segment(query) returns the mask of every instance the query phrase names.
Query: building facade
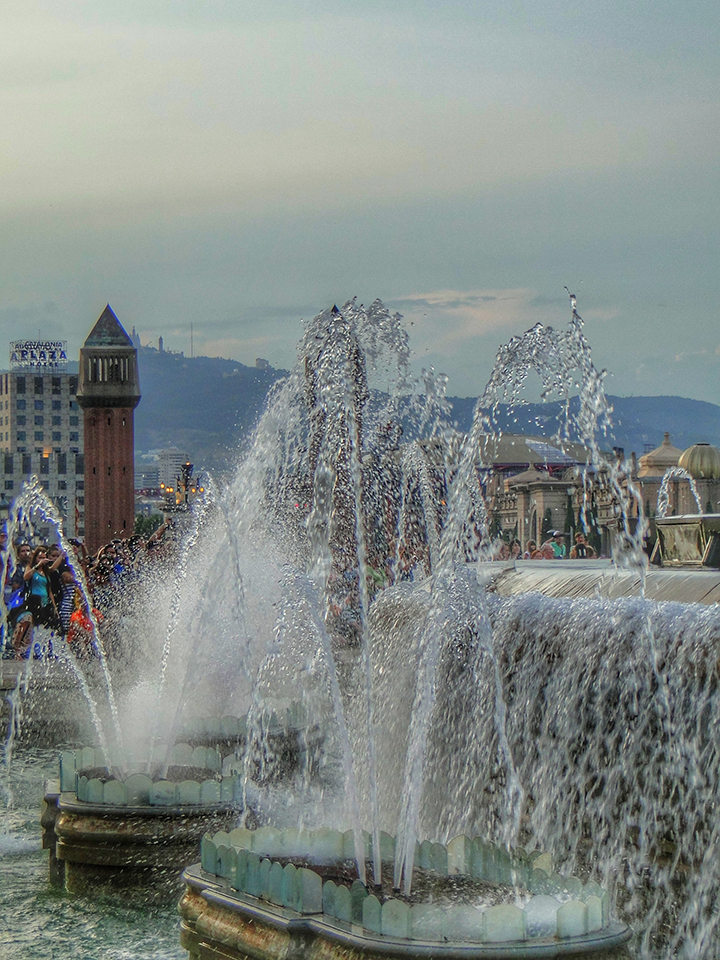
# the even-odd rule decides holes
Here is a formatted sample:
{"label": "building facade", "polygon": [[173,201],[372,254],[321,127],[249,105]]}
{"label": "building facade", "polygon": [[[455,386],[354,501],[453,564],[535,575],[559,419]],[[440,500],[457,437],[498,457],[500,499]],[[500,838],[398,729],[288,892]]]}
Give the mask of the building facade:
{"label": "building facade", "polygon": [[157,462],[158,484],[162,489],[168,489],[171,493],[178,484],[178,478],[181,477],[181,467],[189,461],[189,456],[175,447],[160,450],[157,456]]}
{"label": "building facade", "polygon": [[63,518],[64,533],[69,536],[82,536],[84,532],[84,438],[83,419],[76,398],[78,376],[67,372],[67,357],[64,341],[16,341],[10,344],[10,369],[0,374],[0,512],[5,513],[31,475],[37,476],[44,490]]}

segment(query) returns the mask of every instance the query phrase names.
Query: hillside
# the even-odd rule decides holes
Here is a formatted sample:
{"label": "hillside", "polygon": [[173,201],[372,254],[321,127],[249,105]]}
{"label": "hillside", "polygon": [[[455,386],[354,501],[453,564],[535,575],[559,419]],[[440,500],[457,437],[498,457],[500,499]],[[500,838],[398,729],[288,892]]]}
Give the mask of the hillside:
{"label": "hillside", "polygon": [[[222,473],[231,467],[236,458],[239,443],[257,421],[270,387],[287,372],[270,368],[263,371],[231,360],[202,357],[190,358],[146,347],[139,350],[142,399],[136,413],[136,448],[139,453],[174,445],[189,454],[197,465]],[[634,451],[641,456],[647,444],[658,447],[667,429],[674,444],[682,449],[698,441],[706,441],[720,446],[720,405],[678,397],[653,397],[609,397],[613,407],[614,434],[601,442],[603,447],[622,446],[627,454]],[[512,432],[551,435],[556,428],[559,404],[530,404],[511,412],[503,411],[501,417],[503,428]],[[457,426],[465,431],[469,426],[475,403],[474,398],[450,398]]]}
{"label": "hillside", "polygon": [[142,346],[138,352],[142,399],[136,411],[135,424],[135,444],[138,453],[165,447],[174,446],[189,454],[196,464],[221,472],[229,468],[234,460],[239,439],[248,433],[258,418],[270,387],[284,372],[272,368],[261,370],[230,360],[202,357],[190,358]]}
{"label": "hillside", "polygon": [[[720,406],[707,402],[672,396],[624,397],[608,396],[612,408],[613,431],[609,436],[601,439],[601,447],[608,448],[615,446],[622,447],[627,455],[635,451],[640,457],[648,444],[651,449],[660,445],[665,431],[669,431],[673,445],[683,449],[701,440],[720,446]],[[549,436],[556,432],[560,403],[541,404],[537,403],[514,409],[511,414],[506,408],[499,417],[502,428],[511,432],[545,435]],[[472,398],[450,398],[457,424],[460,429],[467,430],[470,424],[476,400]]]}

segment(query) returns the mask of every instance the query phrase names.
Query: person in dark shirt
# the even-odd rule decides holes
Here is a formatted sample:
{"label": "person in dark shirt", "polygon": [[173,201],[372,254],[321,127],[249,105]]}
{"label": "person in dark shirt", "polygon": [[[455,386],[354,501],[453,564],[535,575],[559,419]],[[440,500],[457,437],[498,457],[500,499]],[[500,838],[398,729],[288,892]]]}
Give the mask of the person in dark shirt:
{"label": "person in dark shirt", "polygon": [[583,532],[577,532],[575,539],[575,543],[570,552],[570,559],[592,559],[596,557],[596,553],[592,546],[587,541]]}
{"label": "person in dark shirt", "polygon": [[59,617],[61,634],[66,637],[70,623],[70,617],[73,611],[75,593],[77,586],[73,573],[66,556],[59,544],[54,544],[48,549],[48,554],[51,564],[48,568],[48,577],[50,582],[51,590]]}
{"label": "person in dark shirt", "polygon": [[32,555],[32,550],[29,544],[25,543],[16,544],[15,553],[15,564],[8,583],[8,589],[5,600],[8,611],[8,625],[12,631],[12,645],[16,656],[26,649],[32,637],[32,615],[29,608],[28,599],[29,590],[24,575]]}

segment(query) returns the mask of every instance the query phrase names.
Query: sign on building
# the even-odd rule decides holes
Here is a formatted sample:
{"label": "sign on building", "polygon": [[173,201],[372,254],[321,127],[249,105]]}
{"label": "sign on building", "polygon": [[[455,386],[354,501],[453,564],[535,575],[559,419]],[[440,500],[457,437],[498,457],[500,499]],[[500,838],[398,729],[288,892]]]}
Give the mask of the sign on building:
{"label": "sign on building", "polygon": [[64,367],[67,363],[67,341],[31,340],[22,340],[10,342],[10,368],[36,369],[57,368]]}

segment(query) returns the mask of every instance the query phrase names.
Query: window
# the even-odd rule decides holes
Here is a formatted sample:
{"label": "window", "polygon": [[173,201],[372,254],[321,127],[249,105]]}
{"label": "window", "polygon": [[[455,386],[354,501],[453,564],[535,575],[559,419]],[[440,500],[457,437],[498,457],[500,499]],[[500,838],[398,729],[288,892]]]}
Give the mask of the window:
{"label": "window", "polygon": [[26,449],[27,448],[23,446],[19,446],[16,448],[18,453],[25,453]]}
{"label": "window", "polygon": [[80,506],[84,506],[84,497],[78,497],[77,500],[77,504]]}
{"label": "window", "polygon": [[19,394],[24,394],[26,391],[26,382],[25,377],[18,377],[16,381],[16,392]]}
{"label": "window", "polygon": [[52,405],[52,410],[55,410],[60,411],[62,408],[62,402],[59,400],[53,400],[51,401]]}
{"label": "window", "polygon": [[7,490],[13,490],[14,485],[12,480],[5,480],[4,485],[4,489]]}
{"label": "window", "polygon": [[62,438],[61,432],[59,431],[53,431],[52,434],[52,441],[55,442],[60,442]]}
{"label": "window", "polygon": [[16,419],[16,422],[18,426],[24,426],[26,423],[26,417],[23,415],[18,415]]}
{"label": "window", "polygon": [[69,419],[69,425],[72,426],[78,426],[79,424],[79,418],[76,416],[70,416]]}
{"label": "window", "polygon": [[58,452],[57,457],[58,470],[58,474],[63,475],[67,473],[67,454],[63,452]]}
{"label": "window", "polygon": [[[69,380],[69,391],[71,395],[75,395],[77,393],[78,383],[78,376],[71,376]],[[71,402],[71,408],[73,403]]]}
{"label": "window", "polygon": [[40,461],[40,474],[45,475],[49,474],[49,457],[43,456]]}
{"label": "window", "polygon": [[24,399],[18,399],[17,402],[17,409],[20,410],[25,410],[26,408],[26,400]]}
{"label": "window", "polygon": [[70,401],[69,402],[69,409],[74,410],[78,410],[79,408],[78,404],[76,401],[72,400]]}
{"label": "window", "polygon": [[38,442],[43,442],[44,440],[44,435],[43,431],[35,431],[34,436],[35,441]]}
{"label": "window", "polygon": [[64,480],[59,480],[58,483],[58,490],[63,491],[67,490],[67,482]]}
{"label": "window", "polygon": [[35,394],[43,395],[44,385],[44,378],[41,376],[36,376],[34,379],[34,390]]}
{"label": "window", "polygon": [[25,441],[26,439],[26,432],[24,431],[18,431],[17,436],[17,440],[20,441]]}
{"label": "window", "polygon": [[78,442],[79,440],[79,433],[75,432],[70,432],[69,437],[70,442]]}
{"label": "window", "polygon": [[13,458],[12,454],[5,454],[4,459],[4,472],[7,474],[13,474]]}
{"label": "window", "polygon": [[76,466],[75,470],[76,474],[84,474],[84,454],[76,454],[75,463],[76,461]]}
{"label": "window", "polygon": [[84,490],[84,480],[80,480],[76,481],[76,489],[79,490]]}
{"label": "window", "polygon": [[34,418],[34,422],[35,426],[44,426],[44,416],[40,415],[36,415]]}
{"label": "window", "polygon": [[59,395],[61,392],[61,377],[52,377],[52,393],[55,395]]}
{"label": "window", "polygon": [[55,426],[60,426],[61,424],[61,417],[57,416],[53,416],[52,419],[52,425]]}
{"label": "window", "polygon": [[37,410],[43,410],[44,408],[44,401],[42,400],[35,400],[34,403],[34,409]]}
{"label": "window", "polygon": [[29,474],[32,469],[32,460],[31,455],[27,453],[23,455],[22,466],[22,470],[23,474]]}

